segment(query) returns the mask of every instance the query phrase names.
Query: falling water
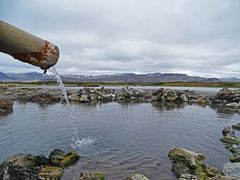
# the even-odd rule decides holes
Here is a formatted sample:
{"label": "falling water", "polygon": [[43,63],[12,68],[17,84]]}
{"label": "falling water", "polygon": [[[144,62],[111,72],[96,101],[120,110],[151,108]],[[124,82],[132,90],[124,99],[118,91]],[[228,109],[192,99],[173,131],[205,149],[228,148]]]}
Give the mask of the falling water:
{"label": "falling water", "polygon": [[61,99],[65,100],[68,108],[70,107],[69,102],[67,95],[66,89],[62,80],[60,76],[57,72],[57,70],[53,67],[51,67],[50,70],[53,74],[55,77],[57,81],[57,83],[60,88],[62,93],[61,97],[62,97]]}
{"label": "falling water", "polygon": [[72,124],[73,128],[73,132],[72,143],[69,145],[74,149],[83,145],[86,145],[94,143],[96,139],[94,138],[86,137],[88,138],[83,138],[81,139],[78,135],[78,129],[76,127],[73,114],[71,109],[70,106],[68,98],[66,89],[62,80],[56,69],[53,67],[51,67],[50,70],[53,74],[55,77],[57,81],[57,83],[60,88],[62,94],[61,95],[61,100],[64,100],[66,103],[67,107],[68,117],[71,121],[69,122]]}

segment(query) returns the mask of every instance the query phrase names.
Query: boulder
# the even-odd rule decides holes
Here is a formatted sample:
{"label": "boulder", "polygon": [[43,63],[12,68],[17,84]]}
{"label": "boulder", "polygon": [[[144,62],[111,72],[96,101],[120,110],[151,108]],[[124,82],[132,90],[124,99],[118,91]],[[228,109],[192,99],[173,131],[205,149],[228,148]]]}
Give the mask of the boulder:
{"label": "boulder", "polygon": [[171,149],[168,154],[170,160],[171,160],[176,163],[180,163],[185,166],[188,167],[193,174],[196,174],[197,168],[202,160],[205,158],[203,154],[193,152],[193,151],[188,150],[181,148],[173,148],[175,149]]}
{"label": "boulder", "polygon": [[225,136],[225,137],[220,139],[221,142],[229,144],[240,144],[240,139],[235,137],[229,136]]}
{"label": "boulder", "polygon": [[240,130],[240,123],[234,125],[232,125],[232,128],[238,130]]}
{"label": "boulder", "polygon": [[184,94],[182,94],[179,96],[182,101],[184,102],[188,102],[188,99],[186,95]]}
{"label": "boulder", "polygon": [[50,163],[56,166],[64,167],[68,167],[75,163],[79,160],[80,156],[78,153],[74,152],[69,152],[65,154],[61,149],[55,149],[50,153],[49,158]]}
{"label": "boulder", "polygon": [[9,99],[5,98],[0,98],[0,115],[4,115],[13,111],[13,101]]}
{"label": "boulder", "polygon": [[224,130],[223,128],[222,133],[224,137],[228,135],[228,136],[235,137],[235,131],[229,126],[225,127],[224,126]]}
{"label": "boulder", "polygon": [[134,174],[133,174],[126,178],[126,180],[149,180],[147,177],[140,173],[136,173]]}
{"label": "boulder", "polygon": [[37,176],[39,172],[40,169],[37,164],[35,156],[34,156],[30,154],[17,154],[19,155],[15,155],[11,156],[0,165],[0,179],[27,180],[37,180]]}
{"label": "boulder", "polygon": [[198,180],[197,176],[189,174],[182,174],[179,178],[179,180]]}
{"label": "boulder", "polygon": [[101,172],[92,172],[94,173],[87,172],[83,172],[85,173],[81,173],[80,176],[80,180],[104,180],[104,174]]}
{"label": "boulder", "polygon": [[230,161],[233,163],[238,162],[240,162],[240,154],[236,153],[233,153],[230,157]]}
{"label": "boulder", "polygon": [[239,178],[240,180],[240,163],[226,163],[223,168],[223,172],[226,176],[235,177]]}
{"label": "boulder", "polygon": [[51,151],[51,153],[50,153],[48,158],[49,158],[50,163],[51,163],[55,165],[59,165],[59,164],[61,161],[62,159],[63,161],[64,155],[65,154],[63,150],[59,149],[53,149],[55,150]]}
{"label": "boulder", "polygon": [[59,162],[59,165],[62,167],[68,167],[74,164],[80,159],[80,155],[78,153],[74,152],[68,152],[68,153],[64,155],[63,159]]}
{"label": "boulder", "polygon": [[168,154],[169,158],[169,159],[173,161],[172,170],[175,172],[176,176],[183,180],[188,179],[207,179],[218,176],[221,176],[222,174],[220,170],[216,168],[206,165],[201,161],[204,160],[204,155],[199,153],[196,153],[192,151],[181,148],[175,148],[170,150]]}
{"label": "boulder", "polygon": [[235,102],[231,102],[233,103],[229,103],[225,104],[226,107],[237,108],[239,108],[239,104]]}
{"label": "boulder", "polygon": [[84,103],[89,102],[88,95],[86,94],[81,94],[79,101],[82,102],[86,102]]}
{"label": "boulder", "polygon": [[175,174],[178,179],[182,174],[190,174],[191,172],[191,170],[186,166],[181,163],[174,163],[172,166],[172,170]]}
{"label": "boulder", "polygon": [[62,178],[63,172],[63,168],[55,166],[44,165],[46,166],[42,166],[38,175],[38,180],[60,180],[61,176]]}

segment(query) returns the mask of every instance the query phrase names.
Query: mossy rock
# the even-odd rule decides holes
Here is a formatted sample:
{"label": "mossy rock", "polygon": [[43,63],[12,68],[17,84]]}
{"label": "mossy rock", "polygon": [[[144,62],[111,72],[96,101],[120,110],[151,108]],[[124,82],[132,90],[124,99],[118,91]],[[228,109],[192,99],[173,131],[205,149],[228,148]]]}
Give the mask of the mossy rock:
{"label": "mossy rock", "polygon": [[41,180],[60,180],[61,176],[62,178],[63,172],[63,168],[56,166],[52,166],[46,165],[42,167],[41,168],[41,169],[38,175],[38,178]]}
{"label": "mossy rock", "polygon": [[86,172],[82,173],[80,175],[80,180],[104,180],[104,173],[100,172],[94,172],[92,173]]}
{"label": "mossy rock", "polygon": [[240,155],[238,154],[232,154],[230,157],[230,161],[234,163],[236,162],[240,162]]}
{"label": "mossy rock", "polygon": [[172,170],[175,174],[178,179],[181,175],[186,174],[190,174],[191,172],[189,168],[183,164],[181,163],[174,163],[172,166]]}
{"label": "mossy rock", "polygon": [[64,154],[65,154],[63,150],[59,149],[54,149],[50,154],[48,158],[49,158],[50,163],[54,165],[59,165],[59,163],[63,160],[64,156]]}
{"label": "mossy rock", "polygon": [[225,137],[220,139],[221,142],[231,144],[240,144],[240,142],[239,138],[237,138],[225,136]]}
{"label": "mossy rock", "polygon": [[64,155],[63,159],[59,162],[59,165],[63,167],[68,167],[75,163],[80,159],[80,155],[78,153],[74,152],[69,152],[65,155]]}
{"label": "mossy rock", "polygon": [[239,123],[235,125],[232,125],[232,128],[238,130],[240,130],[240,123]]}
{"label": "mossy rock", "polygon": [[0,179],[24,179],[28,180],[32,179],[36,179],[37,175],[39,171],[39,167],[36,165],[38,165],[34,156],[30,154],[19,154],[11,156],[5,160],[1,165],[0,163]]}
{"label": "mossy rock", "polygon": [[169,158],[176,163],[181,163],[187,167],[191,170],[192,174],[196,174],[197,166],[197,162],[200,163],[205,158],[203,154],[197,153],[181,148],[173,148],[175,149],[171,149],[168,154]]}

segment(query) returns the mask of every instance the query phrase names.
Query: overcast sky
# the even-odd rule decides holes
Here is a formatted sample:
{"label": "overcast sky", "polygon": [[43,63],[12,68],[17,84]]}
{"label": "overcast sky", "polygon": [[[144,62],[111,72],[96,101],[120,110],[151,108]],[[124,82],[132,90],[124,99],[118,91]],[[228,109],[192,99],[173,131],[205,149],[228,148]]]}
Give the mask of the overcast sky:
{"label": "overcast sky", "polygon": [[[65,74],[88,74],[86,75],[125,73],[131,72],[136,73],[151,73],[156,72],[185,73],[191,75],[195,75],[215,77],[240,77],[240,0],[33,0],[29,1],[21,0],[0,0],[0,17],[1,19],[26,30],[59,46],[61,52],[61,56],[56,66],[59,72]],[[20,72],[41,71],[36,67],[13,60],[10,56],[0,53],[0,71],[7,72]]]}

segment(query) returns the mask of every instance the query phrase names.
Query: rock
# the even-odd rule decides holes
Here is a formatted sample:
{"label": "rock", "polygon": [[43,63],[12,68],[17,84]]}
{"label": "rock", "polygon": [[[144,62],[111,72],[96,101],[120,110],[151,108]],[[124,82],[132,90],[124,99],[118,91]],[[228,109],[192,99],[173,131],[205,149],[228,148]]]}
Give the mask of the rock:
{"label": "rock", "polygon": [[179,180],[198,180],[197,176],[189,174],[182,174],[179,178]]}
{"label": "rock", "polygon": [[225,104],[226,107],[236,108],[240,108],[239,107],[238,103],[234,102],[230,103]]}
{"label": "rock", "polygon": [[73,93],[75,94],[71,94],[70,96],[68,96],[69,101],[80,101],[80,97],[77,93]]}
{"label": "rock", "polygon": [[232,163],[239,162],[240,162],[240,154],[235,153],[230,156],[230,160]]}
{"label": "rock", "polygon": [[186,95],[184,94],[182,94],[179,96],[182,101],[184,102],[188,102],[188,99]]}
{"label": "rock", "polygon": [[232,128],[238,130],[240,130],[240,123],[239,123],[235,125],[232,125]]}
{"label": "rock", "polygon": [[59,162],[60,166],[64,167],[68,167],[72,165],[77,162],[80,158],[80,155],[78,153],[74,152],[69,152],[65,155],[64,155],[63,159]]}
{"label": "rock", "polygon": [[223,173],[227,176],[234,177],[238,177],[240,180],[240,163],[226,163],[223,168]]}
{"label": "rock", "polygon": [[9,113],[13,111],[13,101],[12,101],[9,99],[4,98],[0,98],[0,115],[4,115]]}
{"label": "rock", "polygon": [[240,154],[240,146],[235,144],[232,145],[227,148],[227,149],[234,154],[237,153],[235,154]]}
{"label": "rock", "polygon": [[225,176],[222,175],[221,177],[220,175],[215,177],[209,178],[209,180],[240,180],[238,179],[233,177]]}
{"label": "rock", "polygon": [[175,174],[178,179],[182,174],[190,174],[191,172],[191,171],[188,167],[181,163],[174,163],[172,166],[172,170]]}
{"label": "rock", "polygon": [[196,103],[205,104],[206,102],[206,98],[204,97],[198,97],[195,101]]}
{"label": "rock", "polygon": [[104,180],[104,174],[101,172],[93,172],[95,173],[83,172],[85,173],[81,173],[80,176],[80,180]]}
{"label": "rock", "polygon": [[204,159],[204,155],[202,154],[191,151],[181,148],[175,148],[170,150],[168,154],[169,158],[173,161],[172,170],[175,172],[176,176],[183,180],[186,179],[209,179],[209,178],[218,176],[222,175],[221,171],[219,169],[203,164],[202,160]]}
{"label": "rock", "polygon": [[54,166],[44,165],[46,166],[42,166],[38,175],[38,179],[41,180],[60,180],[61,176],[62,178],[63,172],[63,168],[55,166]]}
{"label": "rock", "polygon": [[50,154],[48,158],[49,158],[50,163],[54,164],[55,165],[60,165],[58,164],[62,161],[60,160],[63,160],[64,156],[64,151],[63,151],[60,149],[54,149]]}
{"label": "rock", "polygon": [[11,156],[5,161],[0,165],[0,179],[27,180],[36,180],[39,170],[38,164],[37,164],[35,156],[34,156],[30,154],[17,154],[19,155],[15,155]]}
{"label": "rock", "polygon": [[220,139],[221,142],[229,144],[240,144],[240,139],[235,137],[228,136],[224,136],[226,137]]}
{"label": "rock", "polygon": [[81,94],[79,101],[82,102],[89,102],[89,100],[87,94]]}
{"label": "rock", "polygon": [[203,154],[193,152],[193,151],[188,150],[181,148],[174,148],[169,151],[168,155],[171,161],[172,160],[176,163],[180,163],[184,165],[190,169],[192,173],[192,174],[196,174],[197,168],[202,160],[205,158]]}
{"label": "rock", "polygon": [[78,153],[74,152],[69,152],[66,154],[60,149],[55,149],[50,153],[49,158],[50,163],[56,166],[67,167],[68,167],[75,163],[79,160],[80,156]]}
{"label": "rock", "polygon": [[44,155],[37,155],[36,157],[36,161],[38,164],[39,165],[45,165],[49,164],[49,159]]}
{"label": "rock", "polygon": [[233,137],[235,137],[235,131],[229,126],[225,127],[224,128],[222,131],[223,136],[228,136],[226,135]]}
{"label": "rock", "polygon": [[126,180],[149,180],[147,177],[140,173],[136,173],[134,174],[133,174],[126,178]]}

